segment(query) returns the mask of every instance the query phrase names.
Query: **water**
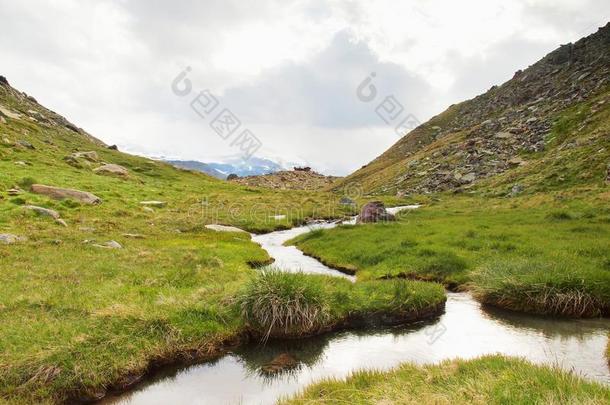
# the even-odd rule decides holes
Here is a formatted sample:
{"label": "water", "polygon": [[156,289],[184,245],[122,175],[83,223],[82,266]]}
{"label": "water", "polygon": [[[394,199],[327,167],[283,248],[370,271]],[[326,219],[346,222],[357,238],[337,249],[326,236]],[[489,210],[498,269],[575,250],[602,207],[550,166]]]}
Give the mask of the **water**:
{"label": "water", "polygon": [[[334,227],[338,224],[353,224],[356,220],[356,216],[351,219],[341,222],[322,222],[314,223],[303,226],[281,231],[258,235],[252,234],[252,240],[262,246],[275,260],[271,266],[285,271],[294,272],[303,271],[309,273],[331,275],[342,277],[355,281],[355,277],[350,276],[328,267],[317,260],[305,255],[294,246],[282,246],[285,242],[295,237],[309,232],[316,229],[329,229]],[[419,208],[419,205],[410,205],[388,208],[387,211],[395,215],[400,211]]]}
{"label": "water", "polygon": [[[496,353],[523,357],[535,363],[558,366],[588,379],[610,384],[610,371],[604,354],[610,325],[609,319],[575,320],[545,318],[483,307],[466,293],[449,293],[445,314],[434,320],[399,328],[337,333],[297,341],[269,342],[265,345],[253,344],[244,347],[215,361],[184,368],[168,369],[134,391],[115,398],[107,398],[106,403],[133,404],[271,404],[281,397],[292,395],[314,382],[326,377],[342,378],[359,369],[389,369],[405,362],[428,364],[459,357],[465,359]],[[288,271],[303,269],[317,273],[331,270],[292,247],[282,247],[283,242],[297,235],[318,227],[329,228],[336,224],[319,224],[312,227],[303,227],[254,237],[276,260],[276,265]],[[260,368],[281,353],[288,353],[299,361],[299,366],[295,369],[272,376],[263,373]]]}

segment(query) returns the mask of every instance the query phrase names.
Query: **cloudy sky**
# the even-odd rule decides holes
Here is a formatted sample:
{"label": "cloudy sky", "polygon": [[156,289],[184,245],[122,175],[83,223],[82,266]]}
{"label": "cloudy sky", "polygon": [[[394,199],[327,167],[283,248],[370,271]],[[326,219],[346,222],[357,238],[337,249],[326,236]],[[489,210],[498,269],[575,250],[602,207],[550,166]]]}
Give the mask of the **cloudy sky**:
{"label": "cloudy sky", "polygon": [[[346,174],[373,159],[399,139],[394,127],[403,119],[424,121],[452,104],[472,97],[511,78],[514,71],[528,66],[562,43],[572,42],[595,31],[610,19],[610,3],[606,0],[443,0],[380,1],[198,0],[68,0],[26,1],[0,0],[0,72],[13,85],[109,144],[118,144],[122,150],[149,156],[212,161],[243,155],[238,138],[246,128],[262,144],[254,156],[307,164],[327,174]],[[241,123],[234,133],[214,131],[210,125],[225,108]],[[191,92],[183,96],[172,90],[172,82],[187,68]],[[214,110],[199,115],[190,107],[193,99]],[[394,111],[381,102],[392,96],[396,102]],[[391,111],[389,125],[379,116]],[[201,90],[213,97],[202,99]],[[181,79],[179,88],[189,90]],[[362,97],[363,91],[374,99]]]}

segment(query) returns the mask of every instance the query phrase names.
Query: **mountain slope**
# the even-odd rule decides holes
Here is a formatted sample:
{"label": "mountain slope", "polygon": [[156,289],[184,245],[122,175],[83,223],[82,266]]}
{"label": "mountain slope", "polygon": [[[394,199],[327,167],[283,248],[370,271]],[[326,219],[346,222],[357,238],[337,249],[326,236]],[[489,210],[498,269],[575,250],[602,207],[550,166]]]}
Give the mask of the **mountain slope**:
{"label": "mountain slope", "polygon": [[[517,71],[512,79],[500,86],[495,86],[480,96],[450,107],[445,111],[414,130],[373,161],[335,185],[335,189],[359,186],[367,193],[382,194],[423,193],[488,187],[504,193],[514,186],[535,185],[539,191],[544,191],[546,186],[561,187],[565,184],[603,184],[610,150],[608,131],[608,110],[610,106],[610,23],[595,33],[572,44],[564,45],[523,71]],[[566,173],[560,173],[563,166],[570,168]],[[502,173],[503,180],[495,179]],[[550,164],[559,160],[562,164]]]}

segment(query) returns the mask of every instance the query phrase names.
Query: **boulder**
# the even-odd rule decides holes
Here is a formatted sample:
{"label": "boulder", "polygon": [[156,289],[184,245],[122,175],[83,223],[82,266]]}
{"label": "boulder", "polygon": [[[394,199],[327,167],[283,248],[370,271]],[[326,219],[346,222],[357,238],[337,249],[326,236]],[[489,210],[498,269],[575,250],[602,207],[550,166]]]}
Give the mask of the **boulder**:
{"label": "boulder", "polygon": [[6,191],[9,196],[15,196],[20,195],[23,191],[21,189],[17,188],[12,188]]}
{"label": "boulder", "polygon": [[387,212],[384,205],[382,201],[374,201],[366,204],[362,207],[360,215],[358,216],[357,223],[367,223],[387,221],[395,221],[395,216]]}
{"label": "boulder", "polygon": [[72,189],[68,189],[44,185],[39,184],[35,184],[31,186],[31,191],[34,193],[48,196],[49,197],[57,199],[66,199],[70,198],[84,203],[94,205],[99,204],[103,201],[100,198],[91,193]]}
{"label": "boulder", "polygon": [[98,174],[107,174],[120,176],[125,177],[129,175],[129,174],[128,170],[124,167],[116,164],[105,164],[95,169],[94,168],[94,172]]}
{"label": "boulder", "polygon": [[7,245],[25,241],[28,239],[25,237],[23,237],[12,234],[0,234],[0,244],[5,244]]}

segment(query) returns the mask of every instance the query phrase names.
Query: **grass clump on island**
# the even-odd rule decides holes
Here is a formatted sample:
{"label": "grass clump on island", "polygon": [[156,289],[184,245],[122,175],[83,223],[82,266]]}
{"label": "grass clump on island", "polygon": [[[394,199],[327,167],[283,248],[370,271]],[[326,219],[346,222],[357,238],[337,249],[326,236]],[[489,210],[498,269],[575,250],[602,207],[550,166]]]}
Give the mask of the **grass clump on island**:
{"label": "grass clump on island", "polygon": [[436,284],[405,280],[396,280],[354,283],[336,277],[283,272],[276,270],[268,270],[262,272],[251,280],[239,296],[238,301],[243,317],[253,329],[265,339],[269,337],[299,337],[308,336],[343,327],[377,326],[402,323],[432,317],[440,314],[444,306],[445,296],[442,286]]}
{"label": "grass clump on island", "polygon": [[473,293],[482,302],[514,310],[542,314],[579,317],[592,317],[607,314],[610,304],[608,300],[610,286],[608,277],[598,270],[590,268],[578,269],[579,263],[560,262],[542,262],[525,259],[521,260],[492,262],[482,265],[473,276]]}
{"label": "grass clump on island", "polygon": [[449,360],[436,365],[420,366],[405,364],[391,371],[364,371],[356,372],[345,380],[328,379],[310,386],[297,396],[280,402],[283,405],[317,404],[468,404],[607,404],[610,400],[610,388],[597,383],[587,382],[570,373],[549,367],[537,366],[521,359],[493,355],[470,360]]}
{"label": "grass clump on island", "polygon": [[515,200],[459,196],[440,196],[440,201],[429,200],[422,208],[399,214],[398,221],[391,223],[343,226],[328,230],[320,230],[297,237],[291,242],[307,254],[317,257],[331,267],[356,269],[357,280],[370,280],[399,277],[439,281],[453,288],[472,288],[482,301],[514,309],[545,314],[572,316],[597,316],[608,313],[610,301],[610,226],[609,193],[581,194],[572,199],[569,194],[543,196],[539,195]]}

